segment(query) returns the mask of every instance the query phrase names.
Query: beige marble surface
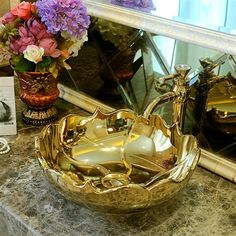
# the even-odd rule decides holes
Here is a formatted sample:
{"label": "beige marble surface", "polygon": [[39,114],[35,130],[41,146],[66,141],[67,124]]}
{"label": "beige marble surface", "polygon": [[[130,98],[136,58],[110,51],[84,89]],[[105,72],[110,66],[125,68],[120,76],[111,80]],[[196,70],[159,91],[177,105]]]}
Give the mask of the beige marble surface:
{"label": "beige marble surface", "polygon": [[[55,191],[49,184],[44,176],[36,158],[34,151],[34,138],[40,131],[42,127],[34,127],[23,125],[20,119],[21,113],[24,106],[17,97],[18,131],[17,136],[4,136],[10,143],[11,150],[8,154],[0,155],[0,236],[27,236],[32,235],[55,236],[99,235],[106,236],[124,235],[157,236],[174,235],[183,236],[193,235],[198,236],[209,235],[221,235],[232,236],[236,235],[236,185],[199,167],[196,170],[187,186],[181,192],[168,202],[155,208],[140,213],[124,215],[115,215],[96,212],[81,207],[67,200]],[[61,117],[68,113],[86,113],[71,105],[59,99],[56,103]]]}

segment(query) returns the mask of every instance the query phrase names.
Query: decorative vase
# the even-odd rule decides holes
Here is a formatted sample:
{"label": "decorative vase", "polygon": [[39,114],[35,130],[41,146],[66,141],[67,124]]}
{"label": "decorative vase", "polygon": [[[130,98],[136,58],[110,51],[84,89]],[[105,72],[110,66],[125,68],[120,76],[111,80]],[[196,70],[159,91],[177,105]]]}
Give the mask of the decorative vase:
{"label": "decorative vase", "polygon": [[26,72],[22,73],[17,71],[17,75],[19,80],[19,92],[20,98],[23,102],[27,104],[27,108],[22,112],[22,119],[26,124],[35,125],[45,125],[50,123],[54,121],[57,117],[57,111],[53,104],[59,95],[59,91],[57,87],[57,79],[49,72]]}

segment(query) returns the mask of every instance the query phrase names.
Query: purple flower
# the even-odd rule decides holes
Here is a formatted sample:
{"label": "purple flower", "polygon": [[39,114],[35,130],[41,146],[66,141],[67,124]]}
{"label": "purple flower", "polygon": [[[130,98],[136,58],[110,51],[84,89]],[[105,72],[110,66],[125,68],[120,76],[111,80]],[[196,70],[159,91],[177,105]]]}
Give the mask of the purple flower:
{"label": "purple flower", "polygon": [[154,5],[152,1],[153,0],[111,0],[111,3],[114,4],[130,8],[138,9],[139,10],[147,11],[155,9]]}
{"label": "purple flower", "polygon": [[72,36],[75,36],[81,39],[85,33],[90,23],[90,19],[87,12],[86,8],[81,0],[38,0],[36,3],[36,7],[39,15],[41,18],[42,22],[44,22],[48,29],[48,32],[55,34],[59,32],[65,32]]}

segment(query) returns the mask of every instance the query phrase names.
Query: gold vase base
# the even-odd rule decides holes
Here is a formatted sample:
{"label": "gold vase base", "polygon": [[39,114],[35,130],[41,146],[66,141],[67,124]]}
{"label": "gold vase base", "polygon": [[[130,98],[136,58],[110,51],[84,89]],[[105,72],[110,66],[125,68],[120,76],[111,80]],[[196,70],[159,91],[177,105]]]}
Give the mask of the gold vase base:
{"label": "gold vase base", "polygon": [[22,119],[24,123],[28,125],[41,126],[49,124],[56,120],[58,116],[58,113],[55,107],[51,107],[40,109],[35,109],[31,107],[27,107],[27,109],[22,112]]}

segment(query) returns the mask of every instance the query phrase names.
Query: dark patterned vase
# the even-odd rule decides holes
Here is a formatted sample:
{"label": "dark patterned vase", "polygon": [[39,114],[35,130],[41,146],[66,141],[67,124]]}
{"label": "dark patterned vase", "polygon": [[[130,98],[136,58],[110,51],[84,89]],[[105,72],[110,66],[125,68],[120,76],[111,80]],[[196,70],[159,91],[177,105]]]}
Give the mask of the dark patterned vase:
{"label": "dark patterned vase", "polygon": [[27,124],[36,125],[45,125],[50,123],[54,121],[57,117],[57,111],[53,104],[59,95],[59,91],[57,87],[57,78],[53,77],[51,73],[47,72],[43,73],[39,72],[23,72],[25,73],[16,72],[19,79],[19,94],[22,101],[27,104],[27,108],[22,112],[22,117],[23,121]]}

